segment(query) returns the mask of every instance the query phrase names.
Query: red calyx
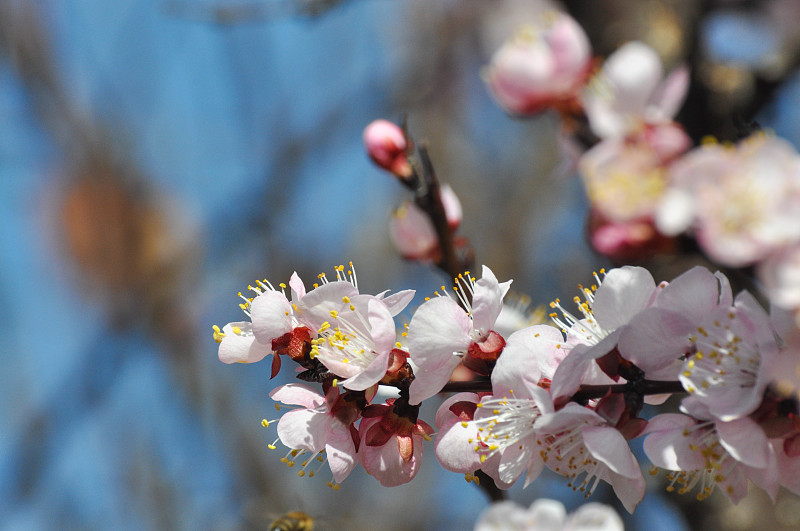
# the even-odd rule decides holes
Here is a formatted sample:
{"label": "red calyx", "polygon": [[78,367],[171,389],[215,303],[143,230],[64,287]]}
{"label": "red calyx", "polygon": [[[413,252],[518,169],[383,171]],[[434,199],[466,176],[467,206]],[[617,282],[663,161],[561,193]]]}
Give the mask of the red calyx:
{"label": "red calyx", "polygon": [[495,363],[505,346],[505,340],[501,335],[494,331],[489,331],[485,338],[478,342],[472,342],[469,347],[467,352],[462,361],[463,365],[475,372],[481,375],[486,376],[490,374]]}

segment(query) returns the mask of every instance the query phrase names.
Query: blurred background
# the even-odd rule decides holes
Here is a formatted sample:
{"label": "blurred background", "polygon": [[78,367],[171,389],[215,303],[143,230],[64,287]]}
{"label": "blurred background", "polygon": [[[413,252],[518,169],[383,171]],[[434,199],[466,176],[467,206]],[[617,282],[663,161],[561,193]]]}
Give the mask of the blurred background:
{"label": "blurred background", "polygon": [[[267,448],[277,435],[259,423],[275,411],[267,393],[289,373],[269,382],[269,364],[227,366],[218,361],[210,327],[241,319],[237,294],[257,277],[285,283],[294,270],[306,279],[353,260],[363,292],[417,288],[417,305],[443,282],[430,266],[401,261],[387,240],[390,211],[406,197],[402,187],[368,162],[360,133],[373,118],[407,119],[414,138],[428,140],[437,175],[460,195],[465,215],[459,234],[471,239],[478,260],[538,304],[569,295],[603,263],[584,243],[585,200],[580,184],[560,153],[558,119],[548,115],[525,121],[510,119],[492,101],[480,78],[483,65],[522,21],[555,4],[531,0],[0,0],[0,310],[7,339],[0,353],[0,529],[264,529],[284,512],[302,510],[315,518],[319,529],[469,529],[489,501],[479,489],[439,467],[428,444],[424,468],[411,484],[388,490],[357,468],[337,492],[325,487],[325,478],[301,478],[278,462],[284,452]],[[699,70],[682,118],[692,136],[736,137],[736,117],[757,120],[796,144],[800,141],[800,79],[796,78],[798,1],[615,1],[565,3],[593,40],[596,54],[606,55],[627,40],[642,39],[658,50],[669,68],[686,59]],[[657,479],[634,516],[626,516],[629,529],[791,529],[800,526],[800,500],[784,491],[774,505],[756,493],[735,508],[721,495],[701,503],[664,492]],[[544,476],[527,489],[514,487],[509,496],[524,505],[541,496],[559,498],[571,509],[583,502],[559,477]],[[427,404],[421,416],[432,424],[436,404]],[[614,496],[599,488],[592,500],[612,502]]]}

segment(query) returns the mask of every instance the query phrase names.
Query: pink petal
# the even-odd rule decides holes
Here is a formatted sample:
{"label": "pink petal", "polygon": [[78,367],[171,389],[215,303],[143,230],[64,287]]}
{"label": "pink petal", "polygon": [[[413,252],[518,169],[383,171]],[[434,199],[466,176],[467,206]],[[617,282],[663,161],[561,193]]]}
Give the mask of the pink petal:
{"label": "pink petal", "polygon": [[410,357],[417,365],[426,370],[434,370],[450,362],[454,352],[465,352],[471,343],[470,333],[472,328],[472,323],[464,310],[454,301],[446,297],[437,297],[422,304],[413,316],[408,329],[408,341]]}
{"label": "pink petal", "polygon": [[292,293],[292,300],[297,303],[306,293],[305,287],[302,281],[297,273],[294,271],[291,277],[289,283]]}
{"label": "pink petal", "polygon": [[582,431],[584,443],[594,458],[608,466],[610,470],[628,478],[635,478],[641,475],[641,471],[638,462],[631,451],[627,442],[616,428],[608,426],[587,426]]}
{"label": "pink petal", "polygon": [[437,394],[449,380],[455,367],[460,363],[460,358],[451,355],[450,358],[442,365],[431,371],[427,371],[422,369],[415,371],[415,378],[412,382],[409,389],[409,404],[415,405]]}
{"label": "pink petal", "polygon": [[392,315],[383,302],[373,297],[368,303],[368,312],[367,317],[370,327],[370,333],[378,353],[388,352],[395,346],[396,334],[396,327]]}
{"label": "pink petal", "polygon": [[357,461],[356,449],[348,427],[334,418],[331,424],[325,446],[328,462],[336,483],[341,483],[346,478],[356,465]]}
{"label": "pink petal", "polygon": [[702,321],[704,317],[716,309],[719,303],[719,286],[717,278],[707,269],[701,266],[696,266],[673,280],[667,287],[662,290],[657,299],[655,305],[662,308],[684,315],[690,322],[698,323]]}
{"label": "pink petal", "polygon": [[606,275],[596,293],[592,307],[598,323],[603,329],[611,331],[629,322],[636,314],[647,306],[656,287],[655,281],[649,271],[641,267],[625,266],[625,267],[613,269]]}
{"label": "pink petal", "polygon": [[659,115],[655,118],[666,120],[673,118],[675,116],[682,105],[689,87],[690,79],[690,70],[686,64],[682,64],[675,68],[658,87],[651,100],[652,105],[657,109]]}
{"label": "pink petal", "polygon": [[621,333],[618,347],[621,355],[626,359],[632,362],[647,373],[672,365],[688,351],[690,344],[688,337],[689,333],[695,330],[696,323],[692,323],[681,314],[660,308],[647,308],[633,318],[627,328]]}
{"label": "pink petal", "polygon": [[768,465],[771,448],[765,434],[755,421],[748,417],[744,417],[730,422],[717,422],[715,425],[721,444],[735,460],[755,468],[763,468]]}
{"label": "pink petal", "polygon": [[308,292],[296,305],[298,309],[295,314],[298,320],[313,331],[318,330],[323,323],[331,319],[331,310],[340,311],[344,306],[343,297],[353,298],[359,293],[351,283],[344,281],[336,281],[324,284]]}
{"label": "pink petal", "polygon": [[459,402],[470,402],[474,404],[478,403],[479,399],[478,395],[474,393],[466,393],[458,393],[450,397],[443,402],[437,411],[435,418],[435,425],[440,431],[445,423],[460,422],[462,419],[450,411],[450,407]]}
{"label": "pink petal", "polygon": [[392,317],[397,315],[404,310],[414,297],[416,291],[412,290],[404,290],[381,299],[383,303],[388,309]]}
{"label": "pink petal", "polygon": [[273,400],[281,402],[285,404],[302,406],[306,408],[313,409],[318,407],[325,403],[325,397],[314,389],[304,384],[295,383],[291,383],[277,387],[271,391],[269,395]]}
{"label": "pink petal", "polygon": [[329,430],[333,417],[327,414],[308,409],[299,409],[285,413],[281,418],[278,424],[277,432],[282,443],[289,448],[308,450],[314,452],[324,449]]}
{"label": "pink petal", "polygon": [[554,361],[560,352],[563,357],[563,351],[556,349],[556,345],[563,343],[563,336],[559,330],[551,326],[545,325],[536,325],[516,332],[510,335],[503,351],[500,355],[491,376],[494,393],[500,396],[506,395],[509,389],[513,389],[518,397],[525,397],[520,392],[531,385],[535,386],[542,375],[541,366],[555,365]]}
{"label": "pink petal", "polygon": [[389,362],[390,350],[378,355],[369,366],[359,373],[342,382],[342,386],[355,391],[362,391],[379,382],[387,372]]}

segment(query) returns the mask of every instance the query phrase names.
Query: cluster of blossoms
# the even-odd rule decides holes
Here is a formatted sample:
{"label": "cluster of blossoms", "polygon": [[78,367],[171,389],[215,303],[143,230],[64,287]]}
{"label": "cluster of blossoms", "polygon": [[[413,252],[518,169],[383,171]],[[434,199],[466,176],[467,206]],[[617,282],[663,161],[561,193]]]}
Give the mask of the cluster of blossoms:
{"label": "cluster of blossoms", "polygon": [[[646,269],[628,266],[596,274],[593,286],[580,289],[574,314],[558,300],[551,302],[553,323],[529,326],[504,336],[495,329],[510,282],[500,282],[485,265],[480,280],[467,274],[457,278],[455,286],[420,304],[398,342],[394,317],[411,302],[413,291],[374,295],[360,294],[353,273],[338,267],[336,282],[321,278],[308,293],[296,274],[290,279],[291,299],[266,281],[258,282],[242,305],[251,321],[229,324],[214,333],[222,362],[253,362],[273,353],[273,376],[279,368],[281,356],[287,356],[302,367],[299,379],[322,384],[322,394],[303,384],[284,384],[269,393],[274,400],[296,407],[278,420],[278,439],[290,449],[284,460],[291,466],[300,461],[300,475],[313,475],[327,461],[336,485],[346,478],[358,462],[386,487],[407,483],[418,473],[424,442],[434,436],[434,429],[418,417],[420,403],[445,390],[456,366],[462,365],[481,377],[461,387],[473,389],[447,397],[436,414],[434,450],[443,467],[472,479],[479,469],[504,489],[523,477],[527,486],[545,467],[567,477],[570,485],[590,495],[601,481],[610,484],[626,509],[632,512],[646,492],[640,465],[626,442],[643,435],[645,452],[655,467],[667,470],[671,488],[705,497],[718,486],[735,502],[746,494],[748,479],[775,497],[779,485],[800,493],[800,429],[795,402],[775,395],[769,386],[773,364],[784,354],[770,317],[747,291],[734,298],[726,276],[697,266],[669,283],[657,284]],[[675,392],[684,393],[679,413],[666,413],[647,419],[639,417],[644,402],[659,403]],[[380,385],[394,387],[399,395],[381,404],[373,403]]]}
{"label": "cluster of blossoms", "polygon": [[587,39],[580,26],[566,14],[550,12],[535,26],[525,27],[495,54],[487,70],[487,83],[498,104],[509,113],[525,117],[552,107],[562,115],[567,133],[575,132],[577,122],[587,122],[593,139],[569,142],[593,209],[590,214],[591,244],[601,254],[624,261],[675,248],[677,236],[685,234],[694,237],[700,249],[714,262],[731,267],[757,266],[758,275],[773,303],[789,309],[800,309],[800,204],[800,155],[788,142],[759,130],[736,144],[720,144],[712,139],[691,150],[692,142],[674,118],[682,104],[689,85],[689,70],[683,65],[666,76],[658,54],[642,42],[629,42],[610,55],[598,71],[590,76],[593,61]]}
{"label": "cluster of blossoms", "polygon": [[[370,158],[415,194],[393,214],[389,235],[404,258],[434,264],[454,279],[417,307],[407,325],[394,320],[414,299],[413,292],[361,294],[352,265],[336,267],[336,281],[322,275],[309,291],[296,273],[277,289],[266,280],[256,282],[240,306],[250,320],[213,328],[221,361],[252,363],[272,355],[272,378],[287,357],[299,366],[299,382],[280,386],[270,392],[278,410],[289,409],[277,422],[277,438],[290,449],[282,460],[301,475],[315,476],[327,462],[335,489],[359,463],[385,487],[409,483],[418,473],[425,441],[432,440],[436,457],[445,469],[507,489],[521,479],[526,487],[546,468],[567,478],[569,486],[590,496],[601,482],[608,483],[630,513],[646,494],[642,467],[627,442],[642,436],[652,475],[664,471],[669,489],[705,498],[718,489],[736,503],[746,495],[750,481],[774,498],[780,486],[800,495],[800,422],[798,406],[800,335],[800,156],[788,143],[760,131],[731,146],[710,141],[696,148],[675,118],[690,84],[688,70],[680,66],[666,76],[656,52],[639,42],[624,44],[599,67],[581,27],[567,15],[550,12],[535,26],[525,27],[495,54],[484,75],[492,94],[507,113],[524,116],[555,108],[562,116],[591,205],[589,232],[592,247],[617,262],[676,250],[678,237],[691,236],[709,260],[733,268],[755,267],[773,307],[769,315],[747,290],[735,295],[727,276],[699,266],[661,284],[643,267],[626,266],[596,273],[590,287],[580,286],[573,305],[553,300],[548,323],[534,323],[509,292],[511,281],[502,282],[484,265],[479,278],[464,270],[474,256],[466,239],[454,236],[462,219],[461,205],[451,188],[438,182],[424,145],[417,150],[405,128],[380,119],[365,128],[363,139]],[[476,528],[575,528],[620,529],[618,516],[589,505],[568,518],[562,506],[541,499],[527,511],[507,503],[488,509]],[[640,417],[645,404],[659,405],[674,395],[680,396],[679,412]],[[446,393],[431,426],[419,417],[420,403]]]}

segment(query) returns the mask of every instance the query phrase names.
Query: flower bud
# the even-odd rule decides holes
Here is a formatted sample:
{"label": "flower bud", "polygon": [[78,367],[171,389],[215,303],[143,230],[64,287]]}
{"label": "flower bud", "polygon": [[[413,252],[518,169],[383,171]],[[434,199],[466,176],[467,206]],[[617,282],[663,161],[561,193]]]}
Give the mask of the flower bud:
{"label": "flower bud", "polygon": [[507,112],[520,115],[530,115],[541,111],[550,106],[564,105],[574,100],[588,76],[591,66],[591,48],[587,37],[578,23],[567,14],[552,12],[535,26],[526,26],[520,29],[493,57],[486,73],[486,80],[495,99]]}
{"label": "flower bud", "polygon": [[412,172],[412,168],[407,158],[406,153],[408,142],[401,128],[387,120],[379,119],[369,124],[363,131],[363,140],[368,154],[375,164],[401,178],[409,177]]}

